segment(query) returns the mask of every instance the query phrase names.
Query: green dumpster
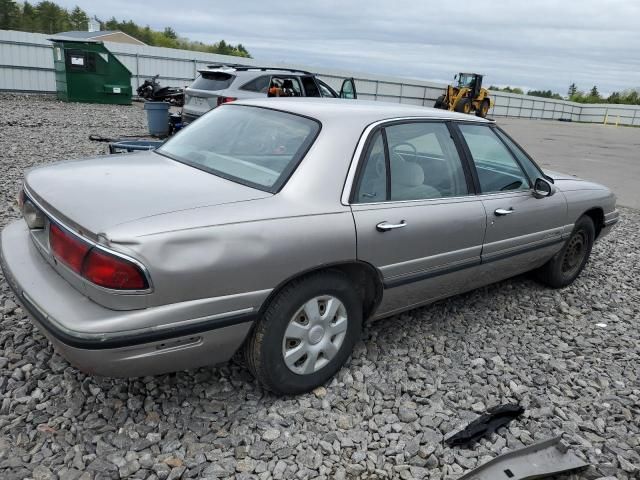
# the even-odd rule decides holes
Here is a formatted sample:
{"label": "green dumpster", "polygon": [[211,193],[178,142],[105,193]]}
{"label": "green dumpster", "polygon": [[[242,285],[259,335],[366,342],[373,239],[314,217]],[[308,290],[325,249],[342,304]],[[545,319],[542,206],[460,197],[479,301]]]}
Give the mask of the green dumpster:
{"label": "green dumpster", "polygon": [[106,48],[102,42],[69,40],[52,38],[57,96],[59,100],[78,102],[112,104],[131,104],[132,93],[131,82],[131,72]]}

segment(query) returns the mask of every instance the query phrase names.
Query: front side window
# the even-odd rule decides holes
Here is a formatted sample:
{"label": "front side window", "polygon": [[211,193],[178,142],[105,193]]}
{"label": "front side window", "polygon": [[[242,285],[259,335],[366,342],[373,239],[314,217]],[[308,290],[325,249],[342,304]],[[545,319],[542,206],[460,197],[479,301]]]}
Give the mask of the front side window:
{"label": "front side window", "polygon": [[337,98],[338,96],[336,92],[334,92],[332,88],[324,82],[316,78],[316,81],[323,97],[332,98]]}
{"label": "front side window", "polygon": [[524,172],[506,147],[489,126],[480,125],[459,124],[460,129],[471,153],[477,172],[482,193],[492,193],[517,190],[525,190],[530,188],[529,182]]}
{"label": "front side window", "polygon": [[506,135],[498,129],[494,130],[498,135],[507,145],[516,157],[528,176],[533,183],[537,178],[544,178],[544,174],[539,169],[519,147]]}
{"label": "front side window", "polygon": [[268,109],[228,104],[213,110],[166,142],[155,151],[170,158],[229,180],[266,191],[275,192],[284,184],[315,139],[320,129],[319,122],[293,114]]}

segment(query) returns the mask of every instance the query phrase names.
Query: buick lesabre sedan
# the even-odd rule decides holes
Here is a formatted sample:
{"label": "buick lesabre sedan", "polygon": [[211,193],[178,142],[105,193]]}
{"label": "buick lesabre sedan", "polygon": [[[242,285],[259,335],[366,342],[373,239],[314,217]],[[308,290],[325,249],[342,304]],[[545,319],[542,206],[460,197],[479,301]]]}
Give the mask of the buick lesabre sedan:
{"label": "buick lesabre sedan", "polygon": [[514,141],[491,121],[438,110],[394,104],[304,99],[265,99],[234,102],[213,110],[153,152],[70,161],[43,166],[27,172],[20,198],[24,218],[5,227],[1,237],[2,268],[17,297],[61,355],[86,372],[111,376],[149,375],[224,362],[242,348],[251,371],[267,389],[283,394],[304,392],[327,381],[348,359],[365,319],[384,317],[534,269],[539,279],[554,289],[572,283],[586,264],[595,240],[604,236],[618,219],[614,195],[605,187],[569,176],[542,171]]}

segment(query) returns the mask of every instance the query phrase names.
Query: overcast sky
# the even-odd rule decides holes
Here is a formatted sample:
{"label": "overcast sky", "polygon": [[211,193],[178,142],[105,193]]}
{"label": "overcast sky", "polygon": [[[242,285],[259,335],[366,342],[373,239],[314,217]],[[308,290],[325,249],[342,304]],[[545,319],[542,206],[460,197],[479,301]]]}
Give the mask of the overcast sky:
{"label": "overcast sky", "polygon": [[457,71],[475,71],[485,74],[485,84],[518,86],[525,89],[551,89],[565,95],[571,82],[588,91],[595,83],[602,93],[640,86],[640,0],[502,0],[482,1],[460,0],[385,0],[336,0],[274,2],[262,0],[217,1],[213,0],[100,0],[55,0],[59,4],[71,8],[77,4],[89,14],[102,18],[130,19],[158,30],[170,25],[183,37],[212,43],[221,39],[234,44],[242,43],[257,60],[267,62],[282,62],[447,82]]}

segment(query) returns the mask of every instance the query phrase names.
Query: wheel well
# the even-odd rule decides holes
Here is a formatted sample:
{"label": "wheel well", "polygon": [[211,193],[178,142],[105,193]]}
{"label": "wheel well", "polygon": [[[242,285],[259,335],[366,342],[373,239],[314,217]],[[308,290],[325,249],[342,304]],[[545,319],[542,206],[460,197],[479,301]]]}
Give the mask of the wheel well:
{"label": "wheel well", "polygon": [[598,237],[601,231],[604,224],[604,214],[602,208],[592,208],[583,214],[591,218],[594,223],[595,229],[595,237]]}
{"label": "wheel well", "polygon": [[261,313],[267,307],[275,295],[285,287],[292,282],[302,280],[306,277],[324,271],[339,271],[348,277],[363,301],[363,321],[372,316],[382,299],[383,285],[380,275],[376,268],[366,262],[352,262],[338,263],[315,268],[306,271],[292,277],[283,282],[275,288],[264,302],[261,308]]}

